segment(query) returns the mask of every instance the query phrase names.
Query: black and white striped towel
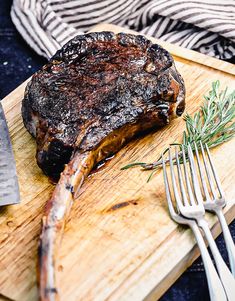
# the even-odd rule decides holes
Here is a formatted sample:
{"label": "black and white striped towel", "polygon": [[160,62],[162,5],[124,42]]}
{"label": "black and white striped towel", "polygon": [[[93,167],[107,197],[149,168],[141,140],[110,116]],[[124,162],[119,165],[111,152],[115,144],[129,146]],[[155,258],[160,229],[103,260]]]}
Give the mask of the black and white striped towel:
{"label": "black and white striped towel", "polygon": [[57,50],[69,40],[78,34],[88,31],[94,25],[102,22],[111,23],[133,29],[141,33],[153,36],[169,42],[175,43],[181,46],[199,51],[202,53],[226,60],[233,61],[235,57],[235,0],[14,0],[11,12],[11,16],[14,23],[18,30],[31,47],[39,54],[48,58],[54,54]]}

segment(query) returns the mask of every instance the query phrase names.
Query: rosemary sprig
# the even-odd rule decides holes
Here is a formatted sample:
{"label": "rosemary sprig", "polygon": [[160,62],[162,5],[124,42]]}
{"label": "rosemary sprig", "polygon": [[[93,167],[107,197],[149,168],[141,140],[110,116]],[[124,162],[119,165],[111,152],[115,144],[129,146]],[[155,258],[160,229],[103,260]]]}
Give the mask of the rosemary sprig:
{"label": "rosemary sprig", "polygon": [[[184,120],[186,124],[186,128],[183,133],[182,142],[178,143],[173,143],[162,152],[166,153],[171,145],[179,145],[185,148],[189,143],[194,150],[194,141],[198,149],[200,149],[200,140],[203,144],[207,144],[210,149],[229,140],[235,135],[235,122],[233,121],[235,117],[235,89],[232,93],[228,94],[227,88],[220,92],[220,81],[216,81],[212,83],[212,88],[208,96],[204,96],[205,100],[199,111],[192,116],[186,113],[184,117]],[[154,173],[162,166],[161,156],[158,160],[152,163],[137,162],[131,163],[123,167],[122,170],[131,168],[132,167],[140,166],[145,170],[152,170],[148,180],[149,181]]]}

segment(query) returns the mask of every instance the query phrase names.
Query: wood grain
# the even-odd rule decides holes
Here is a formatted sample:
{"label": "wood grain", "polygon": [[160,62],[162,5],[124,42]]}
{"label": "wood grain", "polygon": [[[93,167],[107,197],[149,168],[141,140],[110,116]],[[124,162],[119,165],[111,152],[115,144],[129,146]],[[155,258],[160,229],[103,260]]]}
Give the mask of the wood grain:
{"label": "wood grain", "polygon": [[[175,140],[180,140],[184,126],[183,118],[179,118],[162,130],[138,139],[127,145],[101,169],[89,177],[72,209],[71,216],[66,228],[60,252],[58,275],[62,300],[74,301],[81,300],[123,300],[155,300],[161,296],[199,254],[190,230],[177,225],[170,219],[166,205],[162,173],[158,172],[149,183],[145,183],[149,172],[142,172],[138,168],[124,171],[119,169],[130,162],[139,161],[151,162],[158,157],[162,149]],[[15,155],[21,195],[21,204],[0,209],[0,295],[19,301],[37,301],[36,276],[37,249],[41,223],[41,217],[46,203],[54,187],[42,173],[35,163],[35,140],[25,131],[20,114],[21,101],[26,83],[24,83],[3,100],[3,106],[6,113]],[[202,101],[202,96],[210,89],[212,81],[219,79],[222,86],[233,87],[235,70],[233,65],[167,43],[159,42],[174,55],[177,68],[184,78],[187,92],[187,112],[191,114],[197,111]],[[235,159],[234,155],[235,139],[211,151],[228,199],[228,204],[225,211],[228,222],[234,219],[235,213],[234,199],[235,193],[234,179],[235,175]],[[221,231],[215,217],[208,214],[207,217],[215,237]],[[93,31],[110,30],[115,32],[126,31],[115,26],[100,24]]]}

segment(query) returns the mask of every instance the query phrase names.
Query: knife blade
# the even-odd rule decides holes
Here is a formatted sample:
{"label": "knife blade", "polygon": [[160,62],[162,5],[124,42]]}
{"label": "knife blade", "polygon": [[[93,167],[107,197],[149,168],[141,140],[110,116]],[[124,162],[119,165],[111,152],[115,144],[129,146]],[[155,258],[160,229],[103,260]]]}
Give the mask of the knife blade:
{"label": "knife blade", "polygon": [[5,205],[15,204],[20,202],[20,198],[18,180],[17,178],[16,167],[12,147],[10,138],[7,124],[1,102],[0,103],[0,206]]}

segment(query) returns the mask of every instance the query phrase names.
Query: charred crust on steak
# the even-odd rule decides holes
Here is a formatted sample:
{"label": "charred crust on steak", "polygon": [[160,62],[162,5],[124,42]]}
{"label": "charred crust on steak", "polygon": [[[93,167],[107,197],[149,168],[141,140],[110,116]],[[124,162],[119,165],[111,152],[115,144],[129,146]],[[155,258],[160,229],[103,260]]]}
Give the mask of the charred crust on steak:
{"label": "charred crust on steak", "polygon": [[[97,149],[106,140],[107,155],[118,151],[124,143],[128,141],[139,132],[168,124],[173,115],[182,115],[185,105],[185,91],[183,79],[175,68],[173,59],[169,53],[159,45],[154,44],[143,36],[122,33],[116,34],[109,32],[99,32],[76,36],[55,54],[43,68],[34,74],[26,89],[22,105],[22,114],[25,126],[28,130],[37,140],[37,162],[44,172],[53,178],[57,179],[65,164],[69,162],[75,151],[84,152]],[[109,146],[109,141],[113,141],[114,132],[117,137],[121,134],[119,142]],[[129,128],[126,132],[121,128]]]}

